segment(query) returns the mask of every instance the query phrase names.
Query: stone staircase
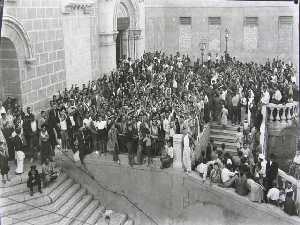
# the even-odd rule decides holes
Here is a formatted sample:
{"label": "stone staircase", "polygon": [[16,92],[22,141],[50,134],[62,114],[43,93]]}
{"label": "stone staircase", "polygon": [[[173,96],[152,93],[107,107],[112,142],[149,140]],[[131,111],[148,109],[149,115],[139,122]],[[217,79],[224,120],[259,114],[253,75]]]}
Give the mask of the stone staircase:
{"label": "stone staircase", "polygon": [[[13,224],[20,225],[24,225],[28,224],[35,225],[48,225],[52,224],[61,225],[92,225],[96,224],[101,225],[106,225],[104,218],[106,214],[106,209],[101,205],[100,201],[96,199],[83,188],[80,184],[76,184],[73,180],[64,173],[61,173],[57,180],[47,187],[42,189],[43,193],[36,193],[32,196],[30,196],[26,183],[25,175],[22,175],[23,179],[14,180],[0,186],[0,205],[2,221],[2,224],[9,225]],[[133,225],[134,221],[129,218],[126,214],[118,213],[110,210],[111,225]]]}
{"label": "stone staircase", "polygon": [[237,131],[239,127],[241,128],[241,132],[242,132],[242,128],[240,126],[234,125],[227,125],[225,129],[220,125],[216,123],[211,123],[210,126],[211,127],[210,132],[210,139],[214,140],[214,142],[217,146],[219,151],[220,149],[221,151],[221,146],[224,142],[225,146],[225,151],[227,151],[235,155],[237,154],[237,143],[236,143],[238,131]]}

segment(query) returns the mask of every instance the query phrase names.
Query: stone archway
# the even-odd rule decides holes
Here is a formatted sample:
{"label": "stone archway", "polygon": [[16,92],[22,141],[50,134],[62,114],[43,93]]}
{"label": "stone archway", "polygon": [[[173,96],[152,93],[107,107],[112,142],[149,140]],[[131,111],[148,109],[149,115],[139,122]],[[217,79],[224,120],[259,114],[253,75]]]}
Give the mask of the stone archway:
{"label": "stone archway", "polygon": [[[108,73],[112,70],[116,68],[116,62],[119,57],[125,53],[126,57],[137,58],[144,49],[139,48],[139,44],[140,38],[135,35],[131,35],[134,33],[131,31],[139,31],[142,27],[144,31],[144,25],[140,25],[144,23],[140,12],[143,7],[143,1],[139,0],[98,0],[98,22],[100,47],[99,51],[100,55],[100,70],[102,74]],[[129,22],[128,27],[124,27],[120,30],[120,18],[128,18]],[[119,55],[117,58],[117,46],[119,49]],[[119,19],[119,27],[118,24],[118,17]],[[118,43],[115,42],[118,38]],[[118,37],[118,35],[121,30],[121,32]]]}
{"label": "stone archway", "polygon": [[30,70],[32,65],[35,61],[33,54],[33,50],[30,44],[30,39],[21,23],[13,17],[9,16],[3,16],[0,49],[0,60],[1,64],[0,75],[1,83],[5,86],[1,87],[3,90],[1,94],[4,98],[9,96],[17,98],[18,102],[25,107],[26,103],[24,92],[26,92],[26,88],[24,86],[24,82],[26,78],[28,70]]}

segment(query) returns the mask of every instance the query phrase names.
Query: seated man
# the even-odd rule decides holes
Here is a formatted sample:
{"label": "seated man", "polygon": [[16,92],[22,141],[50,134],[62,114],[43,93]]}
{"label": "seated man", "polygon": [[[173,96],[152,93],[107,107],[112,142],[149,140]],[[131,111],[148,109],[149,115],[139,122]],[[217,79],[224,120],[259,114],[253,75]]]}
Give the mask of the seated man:
{"label": "seated man", "polygon": [[279,189],[277,188],[276,181],[273,181],[271,189],[268,190],[267,197],[268,202],[271,204],[278,206],[279,197],[280,193]]}
{"label": "seated man", "polygon": [[42,166],[42,176],[43,186],[46,187],[49,183],[50,182],[54,180],[58,177],[58,172],[54,170],[54,168],[52,164],[48,158],[47,158],[45,163]]}
{"label": "seated man", "polygon": [[168,168],[172,165],[173,161],[173,147],[171,146],[171,142],[169,141],[167,145],[162,152],[161,159],[160,157],[161,163],[161,169]]}
{"label": "seated man", "polygon": [[238,177],[236,173],[235,172],[231,172],[229,169],[229,165],[227,163],[226,166],[222,169],[221,176],[222,181],[223,185],[221,186],[226,187],[233,187],[235,185],[235,181],[236,181]]}
{"label": "seated man", "polygon": [[32,165],[30,170],[28,174],[29,179],[28,179],[27,183],[27,187],[30,188],[30,194],[32,197],[34,193],[33,192],[33,188],[34,186],[38,186],[38,190],[41,194],[42,193],[41,186],[40,174],[38,172],[38,170],[37,170],[35,165]]}
{"label": "seated man", "polygon": [[204,182],[206,179],[208,170],[208,166],[205,161],[205,159],[203,159],[203,160],[198,166],[197,164],[196,170],[199,174],[200,176],[203,180]]}

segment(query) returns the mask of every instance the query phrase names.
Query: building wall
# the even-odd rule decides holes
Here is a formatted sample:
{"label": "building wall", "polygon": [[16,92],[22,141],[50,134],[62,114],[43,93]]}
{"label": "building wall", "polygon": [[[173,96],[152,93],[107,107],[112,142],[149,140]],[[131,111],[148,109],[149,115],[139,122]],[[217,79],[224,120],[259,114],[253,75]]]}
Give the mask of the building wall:
{"label": "building wall", "polygon": [[[35,59],[30,66],[26,64],[26,57],[20,55],[20,49],[16,49],[19,62],[20,70],[19,76],[21,93],[21,103],[23,107],[31,106],[36,113],[49,107],[49,99],[55,94],[74,83],[82,83],[97,77],[99,73],[99,59],[97,45],[97,23],[96,8],[97,4],[88,5],[79,3],[73,8],[68,8],[64,7],[71,1],[65,0],[5,0],[4,17],[12,17],[24,31],[22,35],[28,35],[28,43],[15,43],[22,42],[22,38],[11,38],[14,46],[31,46],[33,50],[32,59]],[[4,23],[3,31],[8,29]],[[10,36],[13,37],[21,34],[17,33]]]}
{"label": "building wall", "polygon": [[[173,1],[167,0],[163,1],[153,0],[147,0],[145,5],[146,15],[146,50],[162,50],[173,54],[179,50],[180,28],[179,21],[179,17],[191,17],[191,45],[188,54],[195,60],[198,56],[200,59],[200,48],[199,43],[203,41],[207,43],[209,39],[217,39],[221,42],[219,51],[205,50],[205,56],[209,52],[214,52],[223,53],[225,50],[225,28],[229,30],[228,50],[230,54],[236,56],[240,59],[245,60],[265,61],[269,57],[279,56],[298,64],[299,53],[298,52],[299,41],[298,31],[298,7],[291,2],[287,3],[281,2],[272,2],[274,3],[262,2],[210,1],[183,0]],[[292,16],[293,20],[292,29],[293,29],[292,46],[289,50],[281,50],[279,42],[279,16]],[[246,43],[249,45],[255,41],[255,34],[244,35],[244,17],[257,17],[258,21],[257,24],[258,33],[256,37],[257,41],[257,49],[249,50]],[[220,17],[221,21],[219,34],[213,31],[209,32],[208,17]],[[188,34],[181,38],[189,39]]]}
{"label": "building wall", "polygon": [[64,51],[64,46],[62,24],[60,12],[60,0],[36,0],[28,1],[29,0],[16,1],[10,0],[5,2],[4,12],[4,16],[10,16],[15,18],[24,28],[29,37],[36,61],[32,66],[26,68],[20,76],[21,81],[22,101],[23,107],[30,106],[36,111],[48,107],[49,103],[48,98],[66,85],[66,81]]}

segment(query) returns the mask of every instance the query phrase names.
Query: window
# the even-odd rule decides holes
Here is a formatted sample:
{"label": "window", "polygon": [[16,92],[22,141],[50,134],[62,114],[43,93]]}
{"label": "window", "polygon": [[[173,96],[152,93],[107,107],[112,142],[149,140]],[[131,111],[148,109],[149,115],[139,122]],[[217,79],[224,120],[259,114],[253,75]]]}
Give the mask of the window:
{"label": "window", "polygon": [[293,17],[291,16],[280,16],[278,22],[278,49],[282,51],[288,51],[292,50],[293,32],[293,26],[292,28],[293,21]]}
{"label": "window", "polygon": [[192,18],[190,17],[180,17],[179,20],[180,23],[179,28],[179,52],[183,54],[188,54],[191,52],[192,38]]}
{"label": "window", "polygon": [[221,18],[219,17],[209,17],[208,20],[208,24],[209,40],[208,47],[210,51],[213,51],[220,52],[221,42]]}
{"label": "window", "polygon": [[258,48],[258,18],[256,17],[246,17],[244,20],[244,40],[243,45],[244,43],[244,49],[249,51],[254,50]]}

